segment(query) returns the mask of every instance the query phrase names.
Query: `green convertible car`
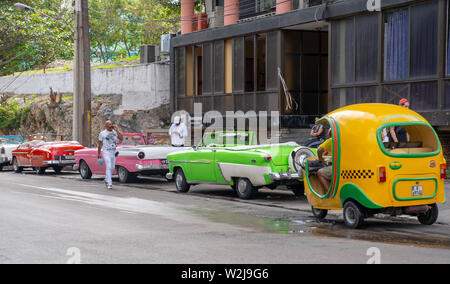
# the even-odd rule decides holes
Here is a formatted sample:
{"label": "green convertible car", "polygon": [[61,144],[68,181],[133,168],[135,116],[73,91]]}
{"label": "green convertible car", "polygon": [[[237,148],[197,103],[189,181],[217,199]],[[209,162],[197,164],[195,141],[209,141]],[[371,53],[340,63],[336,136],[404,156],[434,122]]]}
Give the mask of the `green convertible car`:
{"label": "green convertible car", "polygon": [[280,144],[262,145],[256,145],[256,139],[253,132],[243,131],[206,132],[200,145],[185,151],[173,153],[167,156],[170,172],[165,176],[170,180],[174,178],[178,192],[188,192],[191,185],[202,184],[222,184],[231,186],[240,198],[247,199],[254,197],[259,188],[266,186],[271,189],[275,189],[278,185],[285,185],[297,195],[303,195],[303,184],[301,166],[301,160],[309,157],[316,156],[316,149],[309,149],[292,142]]}

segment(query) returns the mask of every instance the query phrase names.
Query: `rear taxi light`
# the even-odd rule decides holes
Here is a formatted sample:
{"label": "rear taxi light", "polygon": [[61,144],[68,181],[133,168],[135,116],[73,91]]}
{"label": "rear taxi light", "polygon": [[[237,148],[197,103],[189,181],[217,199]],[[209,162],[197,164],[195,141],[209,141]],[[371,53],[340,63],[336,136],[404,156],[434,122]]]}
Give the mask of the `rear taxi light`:
{"label": "rear taxi light", "polygon": [[440,175],[441,179],[445,179],[447,174],[447,166],[444,162],[444,164],[441,164],[440,167]]}
{"label": "rear taxi light", "polygon": [[378,167],[379,173],[379,182],[386,182],[386,169],[383,165],[382,167]]}
{"label": "rear taxi light", "polygon": [[268,162],[272,160],[272,157],[270,156],[266,156],[265,159],[266,162]]}

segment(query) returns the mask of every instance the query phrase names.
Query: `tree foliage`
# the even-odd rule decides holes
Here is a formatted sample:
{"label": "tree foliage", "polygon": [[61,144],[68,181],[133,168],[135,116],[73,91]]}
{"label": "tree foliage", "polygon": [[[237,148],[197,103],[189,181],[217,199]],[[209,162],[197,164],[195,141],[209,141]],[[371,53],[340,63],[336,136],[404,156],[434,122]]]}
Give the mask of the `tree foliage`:
{"label": "tree foliage", "polygon": [[[0,0],[0,76],[36,68],[44,68],[56,59],[73,60],[73,13],[72,0]],[[180,0],[89,0],[90,30],[91,56],[92,61],[107,62],[138,55],[140,44],[147,44],[160,45],[160,35],[167,33],[176,33],[180,27]],[[16,11],[13,4],[18,2],[22,3],[34,8],[33,10]]]}
{"label": "tree foliage", "polygon": [[32,10],[16,11],[13,6],[15,1],[6,0],[0,2],[0,75],[3,75],[18,71],[23,71],[38,66],[45,67],[56,59],[69,59],[73,58],[73,36],[72,31],[63,24],[71,25],[69,11],[66,7],[63,0],[41,1],[30,0],[20,2],[33,7],[38,7],[36,11]]}

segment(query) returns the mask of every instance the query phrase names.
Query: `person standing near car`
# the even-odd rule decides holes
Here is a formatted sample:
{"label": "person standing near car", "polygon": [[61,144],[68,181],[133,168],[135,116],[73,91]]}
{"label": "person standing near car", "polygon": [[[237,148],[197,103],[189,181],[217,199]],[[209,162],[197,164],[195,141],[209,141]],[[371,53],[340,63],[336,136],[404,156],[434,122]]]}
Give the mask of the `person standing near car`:
{"label": "person standing near car", "polygon": [[188,134],[187,128],[185,124],[181,122],[181,118],[177,115],[174,119],[174,123],[172,125],[169,130],[169,134],[171,137],[171,143],[173,147],[184,147],[185,142],[185,138]]}
{"label": "person standing near car", "polygon": [[[106,175],[105,182],[108,189],[112,189],[112,175],[115,169],[116,157],[117,143],[123,141],[123,136],[118,129],[118,127],[108,120],[105,125],[105,129],[99,134],[98,149],[98,157],[99,161],[104,163],[106,167]],[[103,161],[101,160],[103,156]]]}

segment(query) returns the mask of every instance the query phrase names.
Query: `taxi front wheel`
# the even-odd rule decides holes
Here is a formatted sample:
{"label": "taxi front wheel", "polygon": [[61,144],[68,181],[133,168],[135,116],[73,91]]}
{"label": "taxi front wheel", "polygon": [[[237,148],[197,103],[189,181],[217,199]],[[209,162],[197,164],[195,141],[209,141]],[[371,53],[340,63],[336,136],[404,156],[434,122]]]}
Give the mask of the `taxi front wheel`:
{"label": "taxi front wheel", "polygon": [[350,201],[345,202],[343,209],[343,215],[346,226],[350,228],[355,229],[359,228],[364,222],[364,208],[355,202],[350,200]]}
{"label": "taxi front wheel", "polygon": [[430,208],[426,213],[418,215],[417,217],[420,223],[424,225],[431,225],[435,223],[437,221],[438,217],[438,208],[436,204],[432,204],[431,206],[430,204]]}

